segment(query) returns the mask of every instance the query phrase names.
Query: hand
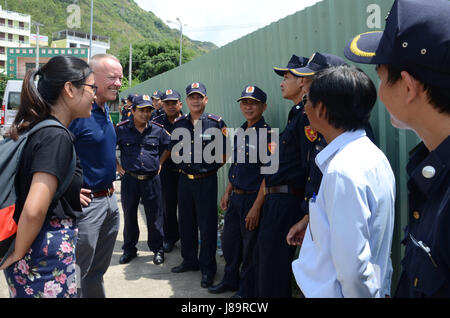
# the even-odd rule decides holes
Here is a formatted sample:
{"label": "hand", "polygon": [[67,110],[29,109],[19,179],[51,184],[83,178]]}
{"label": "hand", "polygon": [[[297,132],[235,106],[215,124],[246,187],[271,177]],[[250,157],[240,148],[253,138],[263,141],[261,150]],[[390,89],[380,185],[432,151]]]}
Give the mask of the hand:
{"label": "hand", "polygon": [[296,246],[301,246],[303,241],[307,226],[309,222],[309,215],[306,215],[304,218],[291,227],[291,228],[288,234],[287,235],[286,240],[289,245]]}
{"label": "hand", "polygon": [[120,175],[121,176],[123,177],[126,172],[120,164],[117,164],[117,171]]}
{"label": "hand", "polygon": [[4,264],[0,267],[0,270],[3,270],[7,268],[16,262],[23,258],[24,257],[19,257],[14,251],[6,260]]}
{"label": "hand", "polygon": [[92,201],[90,196],[91,192],[91,190],[89,189],[82,188],[80,194],[80,203],[84,206],[88,206],[91,202]]}
{"label": "hand", "polygon": [[221,199],[220,204],[220,208],[224,211],[226,211],[228,209],[229,201],[229,195],[228,193],[224,193],[223,197]]}
{"label": "hand", "polygon": [[248,213],[245,219],[245,226],[247,230],[251,231],[255,230],[258,226],[259,222],[260,210],[254,207],[252,207]]}

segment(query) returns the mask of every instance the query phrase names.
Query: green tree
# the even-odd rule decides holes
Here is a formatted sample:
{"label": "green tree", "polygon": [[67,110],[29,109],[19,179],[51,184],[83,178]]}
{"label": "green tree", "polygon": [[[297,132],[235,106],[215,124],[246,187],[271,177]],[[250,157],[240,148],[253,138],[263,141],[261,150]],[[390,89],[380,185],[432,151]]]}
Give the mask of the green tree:
{"label": "green tree", "polygon": [[[137,79],[142,82],[162,73],[166,72],[178,66],[179,62],[179,44],[175,41],[164,40],[166,41],[156,42],[147,41],[133,44],[132,61],[132,77]],[[129,77],[129,48],[122,48],[119,54],[119,58],[124,69],[124,76]],[[184,47],[182,57],[182,64],[191,61],[196,55],[195,51]]]}

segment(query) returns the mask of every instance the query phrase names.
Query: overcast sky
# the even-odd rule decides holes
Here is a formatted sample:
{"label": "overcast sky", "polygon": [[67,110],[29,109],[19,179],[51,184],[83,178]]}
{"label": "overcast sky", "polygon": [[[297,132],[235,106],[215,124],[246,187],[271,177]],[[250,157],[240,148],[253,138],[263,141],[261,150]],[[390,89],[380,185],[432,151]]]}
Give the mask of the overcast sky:
{"label": "overcast sky", "polygon": [[322,0],[227,0],[223,1],[213,0],[198,0],[194,1],[182,0],[134,0],[140,7],[148,11],[152,11],[157,16],[172,28],[179,29],[179,24],[168,24],[166,20],[176,21],[177,16],[186,26],[183,27],[183,33],[193,40],[208,41],[212,42],[219,46],[222,46],[271,23],[283,18],[314,4]]}

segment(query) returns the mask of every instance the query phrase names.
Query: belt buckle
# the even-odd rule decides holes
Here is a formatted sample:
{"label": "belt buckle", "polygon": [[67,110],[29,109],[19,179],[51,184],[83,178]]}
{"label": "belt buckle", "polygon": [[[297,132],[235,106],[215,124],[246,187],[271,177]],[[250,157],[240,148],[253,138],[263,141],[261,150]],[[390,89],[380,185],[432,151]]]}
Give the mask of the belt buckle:
{"label": "belt buckle", "polygon": [[187,174],[188,179],[193,180],[195,179],[195,175],[191,174]]}
{"label": "belt buckle", "polygon": [[107,190],[108,196],[109,198],[113,193],[113,192],[112,188],[108,188]]}
{"label": "belt buckle", "polygon": [[145,175],[139,175],[138,174],[137,179],[141,181],[145,180]]}

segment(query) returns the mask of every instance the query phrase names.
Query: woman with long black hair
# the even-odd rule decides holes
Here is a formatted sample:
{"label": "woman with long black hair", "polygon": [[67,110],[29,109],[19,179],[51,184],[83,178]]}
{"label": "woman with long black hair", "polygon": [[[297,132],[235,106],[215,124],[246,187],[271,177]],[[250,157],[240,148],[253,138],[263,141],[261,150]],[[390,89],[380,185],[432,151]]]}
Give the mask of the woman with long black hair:
{"label": "woman with long black hair", "polygon": [[[82,185],[82,171],[78,160],[68,188],[60,198],[55,198],[58,187],[67,176],[73,156],[73,135],[67,130],[57,127],[44,127],[29,137],[23,151],[16,178],[17,199],[16,204],[18,227],[14,251],[5,261],[0,269],[4,269],[11,297],[76,297],[77,289],[75,263],[75,249],[77,233],[76,220],[81,212],[79,193]],[[56,56],[38,70],[29,71],[24,78],[19,110],[7,137],[14,139],[44,120],[51,119],[57,121],[67,128],[74,118],[89,117],[96,92],[92,71],[86,61],[70,56]]]}

